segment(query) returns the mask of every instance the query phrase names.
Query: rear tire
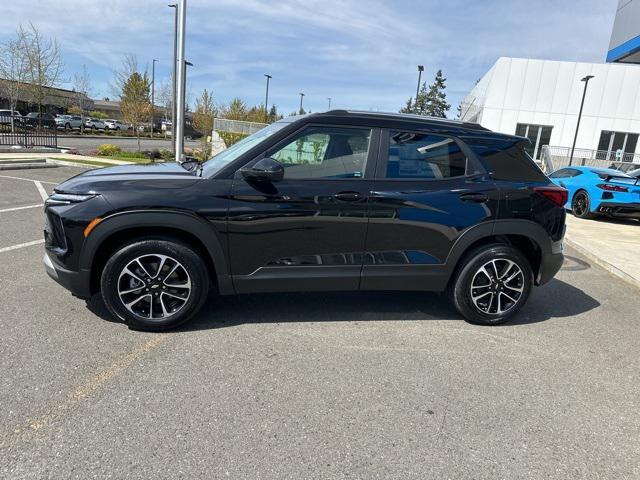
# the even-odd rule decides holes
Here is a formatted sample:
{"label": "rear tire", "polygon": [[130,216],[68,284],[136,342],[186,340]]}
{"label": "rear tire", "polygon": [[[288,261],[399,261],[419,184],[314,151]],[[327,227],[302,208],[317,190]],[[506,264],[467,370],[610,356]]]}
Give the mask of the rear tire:
{"label": "rear tire", "polygon": [[470,323],[482,325],[498,325],[506,322],[518,313],[528,298],[533,284],[533,273],[530,263],[520,251],[508,245],[500,244],[491,244],[469,252],[460,263],[460,267],[451,282],[448,293],[451,301],[460,314]]}
{"label": "rear tire", "polygon": [[597,215],[591,212],[590,198],[588,192],[581,190],[574,195],[571,205],[573,215],[578,218],[587,219],[591,219],[596,218]]}
{"label": "rear tire", "polygon": [[170,240],[153,239],[135,241],[117,250],[106,263],[101,276],[101,291],[104,302],[111,313],[126,323],[132,329],[148,331],[161,331],[174,328],[187,321],[197,313],[206,299],[209,288],[208,272],[199,255],[190,246]]}

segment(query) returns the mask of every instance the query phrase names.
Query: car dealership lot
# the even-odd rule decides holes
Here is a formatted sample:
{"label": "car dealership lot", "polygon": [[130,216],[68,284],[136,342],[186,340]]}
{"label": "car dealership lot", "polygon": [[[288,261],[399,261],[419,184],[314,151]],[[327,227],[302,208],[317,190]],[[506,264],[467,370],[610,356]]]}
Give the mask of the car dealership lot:
{"label": "car dealership lot", "polygon": [[47,277],[42,266],[43,244],[19,246],[42,239],[41,193],[34,179],[46,190],[82,169],[63,167],[54,169],[12,171],[0,176],[0,366],[0,478],[412,478],[637,478],[640,474],[640,428],[639,291],[568,250],[566,264],[555,280],[534,292],[518,319],[502,327],[479,327],[465,323],[440,295],[420,293],[337,293],[258,295],[211,299],[195,320],[176,331],[162,334],[136,333],[109,318],[99,300],[86,305]]}

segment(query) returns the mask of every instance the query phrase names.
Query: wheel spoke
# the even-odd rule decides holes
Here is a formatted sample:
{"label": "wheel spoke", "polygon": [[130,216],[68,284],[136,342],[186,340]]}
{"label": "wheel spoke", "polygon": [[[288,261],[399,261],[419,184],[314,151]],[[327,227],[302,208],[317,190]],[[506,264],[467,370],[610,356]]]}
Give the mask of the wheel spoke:
{"label": "wheel spoke", "polygon": [[140,290],[146,287],[143,284],[142,286],[126,290],[118,292],[122,295],[132,293]]}
{"label": "wheel spoke", "polygon": [[186,302],[187,298],[176,295],[166,291],[161,293],[164,295],[166,295],[170,297],[175,298]]}
{"label": "wheel spoke", "polygon": [[147,297],[151,297],[151,294],[145,294],[138,297],[134,300],[124,305],[130,309],[132,306],[136,304],[141,300]]}
{"label": "wheel spoke", "polygon": [[503,292],[501,292],[500,295],[504,295],[505,296],[511,301],[515,304],[516,302],[517,304],[517,300],[513,298],[507,294]]}
{"label": "wheel spoke", "polygon": [[147,277],[152,277],[148,272],[144,266],[142,264],[139,257],[135,261],[142,270]]}
{"label": "wheel spoke", "polygon": [[162,256],[161,259],[159,266],[155,275],[153,278],[157,278],[160,274],[165,263],[168,257],[164,256]]}
{"label": "wheel spoke", "polygon": [[121,275],[127,274],[134,278],[136,280],[143,284],[145,283],[142,279],[132,272],[127,266],[123,271]]}

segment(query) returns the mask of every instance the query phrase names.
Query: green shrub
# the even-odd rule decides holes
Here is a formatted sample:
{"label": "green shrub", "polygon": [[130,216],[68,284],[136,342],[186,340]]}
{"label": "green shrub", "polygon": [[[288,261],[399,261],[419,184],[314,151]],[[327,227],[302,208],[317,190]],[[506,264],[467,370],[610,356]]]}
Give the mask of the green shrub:
{"label": "green shrub", "polygon": [[110,117],[105,113],[97,111],[91,111],[89,114],[90,117],[98,119],[106,119]]}
{"label": "green shrub", "polygon": [[145,153],[141,152],[135,152],[137,151],[131,152],[125,151],[117,154],[118,159],[119,158],[126,159],[147,159],[149,158]]}
{"label": "green shrub", "polygon": [[113,156],[121,154],[122,152],[120,147],[116,145],[110,144],[102,144],[98,146],[97,150],[97,154],[100,156]]}
{"label": "green shrub", "polygon": [[240,133],[223,132],[217,132],[225,143],[226,147],[229,147],[234,144],[246,137],[249,135]]}

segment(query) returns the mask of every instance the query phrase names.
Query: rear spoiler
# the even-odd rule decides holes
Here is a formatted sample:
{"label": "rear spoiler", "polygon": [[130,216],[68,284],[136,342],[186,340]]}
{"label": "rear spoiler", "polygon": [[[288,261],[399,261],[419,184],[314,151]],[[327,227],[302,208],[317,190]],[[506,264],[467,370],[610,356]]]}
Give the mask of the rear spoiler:
{"label": "rear spoiler", "polygon": [[603,173],[599,173],[598,176],[602,179],[607,182],[617,179],[622,180],[627,180],[622,183],[637,185],[640,180],[640,177],[636,178],[626,175],[607,174]]}

